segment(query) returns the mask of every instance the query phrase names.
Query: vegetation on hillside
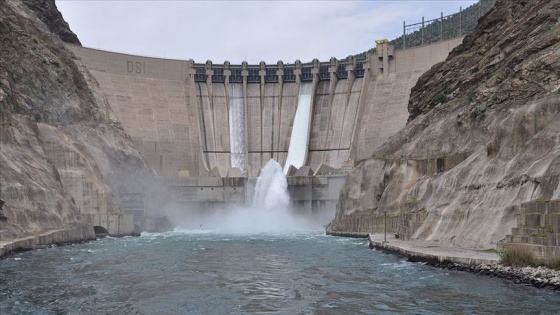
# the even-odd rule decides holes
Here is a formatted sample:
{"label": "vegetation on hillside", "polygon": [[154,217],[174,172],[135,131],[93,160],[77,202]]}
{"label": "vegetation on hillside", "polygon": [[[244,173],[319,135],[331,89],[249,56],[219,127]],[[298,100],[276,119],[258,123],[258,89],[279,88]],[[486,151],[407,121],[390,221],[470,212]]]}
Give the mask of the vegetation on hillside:
{"label": "vegetation on hillside", "polygon": [[[449,15],[443,19],[443,25],[439,18],[429,21],[425,24],[424,35],[424,40],[422,43],[422,35],[421,22],[414,26],[408,28],[404,46],[402,35],[390,41],[390,44],[399,49],[414,47],[424,44],[428,44],[461,36],[471,33],[478,23],[478,19],[489,11],[494,5],[497,0],[480,0],[479,2],[472,5],[459,12]],[[365,58],[366,54],[371,53],[375,53],[375,48],[372,48],[367,51],[354,55],[353,58]]]}

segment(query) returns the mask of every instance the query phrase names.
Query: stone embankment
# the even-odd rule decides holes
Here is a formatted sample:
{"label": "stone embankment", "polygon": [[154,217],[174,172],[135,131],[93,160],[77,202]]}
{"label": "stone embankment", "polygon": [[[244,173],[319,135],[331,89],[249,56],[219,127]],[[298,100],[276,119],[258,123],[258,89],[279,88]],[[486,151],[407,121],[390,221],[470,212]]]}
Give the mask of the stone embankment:
{"label": "stone embankment", "polygon": [[369,234],[368,238],[370,247],[405,256],[409,261],[418,262],[423,262],[429,265],[450,270],[463,271],[485,276],[501,278],[506,279],[518,284],[532,285],[539,288],[545,288],[560,291],[560,271],[550,269],[543,267],[512,267],[499,264],[499,257],[496,252],[484,250],[468,249],[442,245],[435,242],[419,241],[406,241],[400,240],[388,235],[386,242],[383,234]]}
{"label": "stone embankment", "polygon": [[518,284],[532,285],[539,288],[548,288],[556,291],[560,291],[560,271],[554,270],[544,267],[522,267],[524,268],[505,266],[498,264],[466,265],[455,263],[435,265],[439,267],[451,270],[465,271],[481,275],[506,279]]}

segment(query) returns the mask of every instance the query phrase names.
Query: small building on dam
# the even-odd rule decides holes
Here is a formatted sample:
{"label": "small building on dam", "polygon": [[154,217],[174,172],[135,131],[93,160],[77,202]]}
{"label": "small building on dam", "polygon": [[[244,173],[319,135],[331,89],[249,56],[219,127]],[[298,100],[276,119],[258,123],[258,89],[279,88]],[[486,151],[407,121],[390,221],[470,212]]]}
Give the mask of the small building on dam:
{"label": "small building on dam", "polygon": [[[434,64],[444,60],[452,49],[462,42],[461,37],[418,47],[397,50],[385,40],[377,41],[377,51],[363,59],[352,59],[287,63],[249,65],[245,62],[241,64],[196,63],[192,60],[171,60],[130,55],[68,45],[80,63],[89,69],[98,82],[112,110],[136,146],[172,193],[175,201],[201,211],[210,211],[226,204],[246,204],[250,202],[252,186],[262,167],[272,158],[280,163],[288,177],[288,188],[295,211],[309,214],[334,213],[339,192],[344,183],[346,175],[360,160],[365,159],[388,138],[405,126],[408,116],[407,106],[410,91],[420,76]],[[138,223],[142,218],[142,193],[121,197],[123,209],[134,216]]]}

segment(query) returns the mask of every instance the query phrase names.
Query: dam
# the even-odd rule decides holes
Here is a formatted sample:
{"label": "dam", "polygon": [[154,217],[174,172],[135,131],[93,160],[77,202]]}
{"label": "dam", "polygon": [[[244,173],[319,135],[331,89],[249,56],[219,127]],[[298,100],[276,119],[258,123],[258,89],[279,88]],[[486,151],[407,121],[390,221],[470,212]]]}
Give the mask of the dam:
{"label": "dam", "polygon": [[207,211],[225,203],[244,204],[250,199],[251,187],[263,166],[272,158],[280,163],[287,175],[292,202],[300,211],[314,213],[327,211],[332,214],[346,175],[356,163],[366,158],[388,138],[405,126],[408,116],[407,105],[411,89],[421,75],[433,65],[444,60],[452,49],[461,43],[462,37],[412,48],[397,50],[386,40],[376,41],[376,52],[365,57],[339,60],[285,63],[249,65],[245,62],[237,64],[196,63],[192,60],[173,60],[130,55],[81,47],[67,44],[67,48],[75,54],[77,63],[84,65],[95,77],[114,114],[138,149],[178,201]]}

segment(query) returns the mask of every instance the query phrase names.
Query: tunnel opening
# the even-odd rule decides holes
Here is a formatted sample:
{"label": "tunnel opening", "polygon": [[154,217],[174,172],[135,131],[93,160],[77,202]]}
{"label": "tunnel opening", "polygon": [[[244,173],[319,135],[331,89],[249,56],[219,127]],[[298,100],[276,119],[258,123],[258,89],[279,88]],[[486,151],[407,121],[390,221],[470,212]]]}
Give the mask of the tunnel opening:
{"label": "tunnel opening", "polygon": [[100,226],[94,226],[94,232],[97,238],[98,237],[104,237],[109,235],[109,234],[108,230],[104,227]]}

